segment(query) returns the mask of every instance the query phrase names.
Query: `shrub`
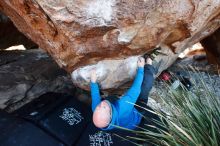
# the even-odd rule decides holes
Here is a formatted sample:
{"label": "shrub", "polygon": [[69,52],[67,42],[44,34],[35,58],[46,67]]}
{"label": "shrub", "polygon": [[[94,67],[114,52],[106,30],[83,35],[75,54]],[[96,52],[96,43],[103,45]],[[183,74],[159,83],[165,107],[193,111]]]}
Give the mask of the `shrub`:
{"label": "shrub", "polygon": [[160,125],[165,127],[168,130],[166,131],[156,128],[161,132],[159,133],[150,130],[140,126],[140,130],[133,131],[138,135],[135,139],[133,136],[133,139],[143,142],[149,141],[155,145],[176,146],[220,146],[220,106],[219,97],[215,95],[215,92],[208,87],[200,73],[196,73],[198,74],[197,78],[202,82],[197,83],[193,79],[194,88],[192,91],[188,91],[182,84],[178,89],[175,90],[168,87],[168,89],[165,95],[161,97],[161,101],[162,100],[168,114],[164,114],[164,112],[159,111],[155,111],[160,118],[163,119],[163,122],[155,121]]}

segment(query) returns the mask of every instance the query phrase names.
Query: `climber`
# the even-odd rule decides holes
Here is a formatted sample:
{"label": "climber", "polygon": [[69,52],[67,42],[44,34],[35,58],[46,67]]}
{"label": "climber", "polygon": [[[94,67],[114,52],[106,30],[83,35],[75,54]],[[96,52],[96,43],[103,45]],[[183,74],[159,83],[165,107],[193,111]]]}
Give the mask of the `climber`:
{"label": "climber", "polygon": [[152,65],[152,59],[149,57],[146,58],[146,62],[143,57],[140,57],[137,62],[138,69],[133,83],[130,89],[123,95],[114,102],[113,103],[106,99],[102,100],[100,94],[98,85],[97,80],[96,70],[91,71],[91,83],[90,83],[92,102],[93,118],[93,122],[95,126],[102,129],[103,130],[109,130],[114,128],[118,126],[130,129],[133,129],[141,123],[142,118],[142,114],[144,114],[143,109],[141,108],[135,107],[135,103],[144,105],[143,104],[143,103],[147,104],[148,100],[148,95],[152,87],[154,79],[154,76],[153,76],[156,72],[153,66]]}

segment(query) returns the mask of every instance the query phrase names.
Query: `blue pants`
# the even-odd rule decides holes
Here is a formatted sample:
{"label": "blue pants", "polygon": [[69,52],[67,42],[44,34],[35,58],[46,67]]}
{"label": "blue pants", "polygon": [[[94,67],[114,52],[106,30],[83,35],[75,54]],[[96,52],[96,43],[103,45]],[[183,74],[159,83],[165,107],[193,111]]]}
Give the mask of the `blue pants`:
{"label": "blue pants", "polygon": [[154,80],[154,74],[156,74],[156,70],[155,69],[152,65],[146,64],[144,67],[144,76],[141,88],[141,92],[138,98],[137,102],[143,102],[147,104],[148,100],[149,93],[152,88]]}
{"label": "blue pants", "polygon": [[[149,93],[152,88],[154,80],[154,74],[158,73],[157,72],[153,66],[151,65],[146,64],[144,67],[144,77],[141,88],[141,92],[136,103],[136,104],[149,110],[153,111],[153,109],[148,106],[147,107]],[[156,128],[152,128],[152,127],[146,125],[153,125],[161,129],[165,130],[167,129],[165,129],[156,123],[155,124],[154,120],[161,121],[161,119],[155,114],[139,107],[136,107],[136,108],[144,117],[141,122],[139,126],[155,132],[159,132]]]}

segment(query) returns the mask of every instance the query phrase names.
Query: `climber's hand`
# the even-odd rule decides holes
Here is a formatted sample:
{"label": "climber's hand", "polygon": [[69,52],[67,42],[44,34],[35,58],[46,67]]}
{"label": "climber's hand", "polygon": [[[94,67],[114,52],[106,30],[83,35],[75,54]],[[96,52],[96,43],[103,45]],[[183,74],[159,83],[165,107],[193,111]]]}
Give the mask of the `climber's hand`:
{"label": "climber's hand", "polygon": [[137,63],[138,67],[144,67],[145,63],[145,61],[143,57],[139,57]]}
{"label": "climber's hand", "polygon": [[96,83],[97,79],[96,69],[92,69],[90,73],[90,78],[91,82]]}

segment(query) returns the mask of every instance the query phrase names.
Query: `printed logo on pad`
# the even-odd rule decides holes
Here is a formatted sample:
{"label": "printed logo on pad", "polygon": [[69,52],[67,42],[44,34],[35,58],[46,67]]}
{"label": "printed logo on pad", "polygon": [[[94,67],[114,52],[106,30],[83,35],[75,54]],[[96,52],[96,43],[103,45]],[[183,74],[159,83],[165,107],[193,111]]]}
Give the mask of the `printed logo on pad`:
{"label": "printed logo on pad", "polygon": [[111,136],[111,134],[101,131],[98,132],[93,135],[89,135],[90,146],[111,146],[113,143]]}
{"label": "printed logo on pad", "polygon": [[81,115],[82,114],[75,109],[73,108],[65,108],[64,110],[63,108],[63,112],[62,115],[58,116],[61,118],[65,121],[71,126],[75,125],[79,123],[84,119]]}

